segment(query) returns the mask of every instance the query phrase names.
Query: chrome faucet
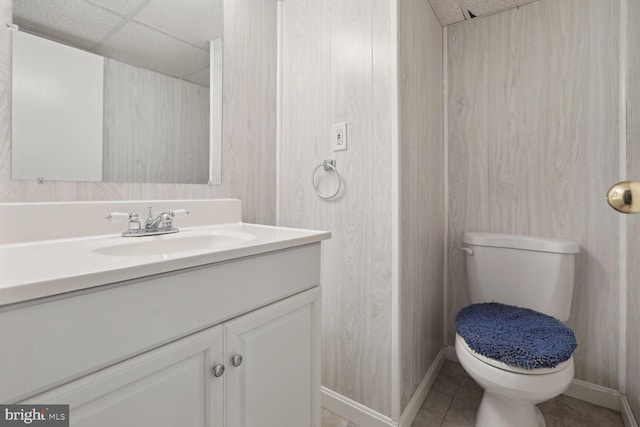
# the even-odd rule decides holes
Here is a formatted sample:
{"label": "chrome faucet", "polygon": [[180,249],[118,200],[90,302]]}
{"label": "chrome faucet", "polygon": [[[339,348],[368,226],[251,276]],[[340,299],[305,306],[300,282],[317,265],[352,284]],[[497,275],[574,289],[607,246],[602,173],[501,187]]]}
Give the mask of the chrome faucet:
{"label": "chrome faucet", "polygon": [[139,237],[175,233],[180,230],[173,226],[173,221],[176,216],[184,216],[189,215],[189,211],[182,209],[168,211],[164,211],[154,218],[152,211],[152,207],[148,207],[148,217],[143,228],[137,213],[127,213],[113,212],[105,218],[110,222],[127,219],[128,223],[128,229],[122,233],[122,237]]}
{"label": "chrome faucet", "polygon": [[172,224],[175,213],[174,211],[167,211],[160,213],[157,217],[153,218],[152,207],[148,207],[148,217],[145,223],[145,230],[154,230],[172,228]]}

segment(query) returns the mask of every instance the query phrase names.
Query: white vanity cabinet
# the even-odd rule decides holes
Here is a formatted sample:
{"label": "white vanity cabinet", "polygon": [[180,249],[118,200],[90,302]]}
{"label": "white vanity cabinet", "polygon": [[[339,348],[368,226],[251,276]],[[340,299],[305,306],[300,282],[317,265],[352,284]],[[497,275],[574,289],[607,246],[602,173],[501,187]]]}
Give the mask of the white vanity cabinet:
{"label": "white vanity cabinet", "polygon": [[300,426],[319,427],[319,340],[317,326],[319,311],[318,303],[320,291],[316,288],[291,297],[148,352],[29,399],[22,403],[69,403],[71,425],[79,427],[136,427],[140,426],[171,427],[205,426],[210,427],[265,427]]}
{"label": "white vanity cabinet", "polygon": [[20,403],[47,404],[70,404],[70,425],[77,427],[135,427],[150,426],[159,427],[198,426],[216,427],[223,426],[224,379],[212,376],[212,368],[223,363],[223,326],[217,326],[166,345],[49,391]]}
{"label": "white vanity cabinet", "polygon": [[70,404],[70,425],[86,427],[320,427],[320,241],[159,274],[0,307],[0,342],[12,344],[3,346],[0,367],[0,403]]}
{"label": "white vanity cabinet", "polygon": [[[227,356],[226,389],[226,427],[319,427],[320,391],[320,343],[318,323],[319,319],[319,290],[312,290],[289,299],[225,323],[225,351]],[[233,356],[241,356],[242,359],[235,358],[235,367]]]}

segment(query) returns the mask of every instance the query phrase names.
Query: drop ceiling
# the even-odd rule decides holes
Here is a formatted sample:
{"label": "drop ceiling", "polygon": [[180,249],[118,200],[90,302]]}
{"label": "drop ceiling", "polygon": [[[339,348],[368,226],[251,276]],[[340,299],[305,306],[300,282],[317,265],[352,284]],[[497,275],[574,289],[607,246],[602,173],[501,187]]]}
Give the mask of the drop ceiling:
{"label": "drop ceiling", "polygon": [[[14,0],[14,23],[28,32],[38,35],[127,63],[207,86],[209,78],[209,52],[208,41],[222,37],[223,23],[222,0]],[[442,25],[444,26],[524,5],[535,0],[429,0]]]}
{"label": "drop ceiling", "polygon": [[222,0],[14,0],[14,22],[21,30],[127,63],[193,82],[205,86],[209,86],[209,41],[222,38],[223,22]]}
{"label": "drop ceiling", "polygon": [[521,6],[536,0],[429,0],[435,13],[443,26],[449,25],[476,17],[489,14]]}

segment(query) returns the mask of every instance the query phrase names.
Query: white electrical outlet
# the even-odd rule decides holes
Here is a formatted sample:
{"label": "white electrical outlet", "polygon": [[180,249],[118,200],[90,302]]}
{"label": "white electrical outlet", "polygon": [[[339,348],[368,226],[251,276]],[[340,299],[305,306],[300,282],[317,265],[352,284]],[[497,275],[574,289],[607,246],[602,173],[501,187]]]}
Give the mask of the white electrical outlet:
{"label": "white electrical outlet", "polygon": [[343,151],[347,150],[347,124],[345,122],[332,125],[332,135],[331,133],[332,149],[334,151]]}

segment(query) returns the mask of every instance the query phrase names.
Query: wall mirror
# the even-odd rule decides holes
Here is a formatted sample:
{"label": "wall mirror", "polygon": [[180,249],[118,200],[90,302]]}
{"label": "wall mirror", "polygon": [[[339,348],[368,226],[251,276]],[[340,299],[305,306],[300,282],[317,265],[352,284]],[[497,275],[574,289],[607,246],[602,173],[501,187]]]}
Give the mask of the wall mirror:
{"label": "wall mirror", "polygon": [[13,0],[12,179],[40,180],[219,184],[221,177],[223,0]]}

